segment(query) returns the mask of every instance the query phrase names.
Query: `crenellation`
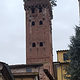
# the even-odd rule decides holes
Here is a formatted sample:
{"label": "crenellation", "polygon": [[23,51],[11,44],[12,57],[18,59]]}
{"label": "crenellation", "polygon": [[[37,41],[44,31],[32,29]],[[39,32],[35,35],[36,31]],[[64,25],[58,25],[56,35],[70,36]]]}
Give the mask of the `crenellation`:
{"label": "crenellation", "polygon": [[[53,19],[52,10],[51,4],[49,0],[28,0],[30,1],[26,0],[24,2],[24,7],[25,11],[33,8],[36,9],[36,8],[39,9],[40,7],[43,8],[47,8],[49,11],[49,13],[51,17],[52,20],[52,17]],[[46,3],[45,4],[45,2],[46,2]]]}

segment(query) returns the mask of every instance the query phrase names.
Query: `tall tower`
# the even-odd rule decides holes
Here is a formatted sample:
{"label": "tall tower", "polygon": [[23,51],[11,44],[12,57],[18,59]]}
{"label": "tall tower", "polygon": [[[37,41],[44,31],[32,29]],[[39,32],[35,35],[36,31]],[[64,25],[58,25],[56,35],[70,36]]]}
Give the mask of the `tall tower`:
{"label": "tall tower", "polygon": [[52,64],[53,60],[52,47],[52,36],[51,27],[52,11],[51,4],[49,0],[24,0],[24,7],[26,14],[25,12],[26,16],[26,64],[36,64],[48,62]]}

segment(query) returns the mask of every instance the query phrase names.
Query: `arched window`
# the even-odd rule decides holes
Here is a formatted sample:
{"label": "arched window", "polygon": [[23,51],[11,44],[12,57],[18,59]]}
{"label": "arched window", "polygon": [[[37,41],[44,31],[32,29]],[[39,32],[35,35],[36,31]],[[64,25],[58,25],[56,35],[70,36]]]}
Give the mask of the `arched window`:
{"label": "arched window", "polygon": [[33,8],[31,9],[32,13],[35,13],[35,8]]}
{"label": "arched window", "polygon": [[36,47],[36,44],[34,43],[32,43],[32,47]]}
{"label": "arched window", "polygon": [[40,46],[42,47],[43,46],[43,42],[40,42]]}
{"label": "arched window", "polygon": [[39,13],[42,12],[42,7],[39,7]]}
{"label": "arched window", "polygon": [[41,21],[40,20],[39,25],[42,25],[43,23],[43,21]]}
{"label": "arched window", "polygon": [[32,26],[36,25],[35,24],[34,20],[33,22],[32,20]]}

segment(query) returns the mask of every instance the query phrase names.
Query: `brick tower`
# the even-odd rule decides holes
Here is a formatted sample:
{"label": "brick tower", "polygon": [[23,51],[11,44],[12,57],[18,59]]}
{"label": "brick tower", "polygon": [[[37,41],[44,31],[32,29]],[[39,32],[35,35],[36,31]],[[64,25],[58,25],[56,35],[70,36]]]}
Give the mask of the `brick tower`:
{"label": "brick tower", "polygon": [[52,66],[53,59],[52,48],[52,36],[51,27],[52,11],[51,4],[49,0],[24,0],[24,7],[26,14],[25,12],[26,16],[26,64],[36,64],[49,62],[51,65]]}

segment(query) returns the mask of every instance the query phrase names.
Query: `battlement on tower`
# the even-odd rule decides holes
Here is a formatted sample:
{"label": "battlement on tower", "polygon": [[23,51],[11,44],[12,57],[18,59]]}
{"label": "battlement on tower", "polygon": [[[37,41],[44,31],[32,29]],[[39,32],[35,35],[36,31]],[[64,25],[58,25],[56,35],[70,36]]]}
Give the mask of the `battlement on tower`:
{"label": "battlement on tower", "polygon": [[24,0],[24,7],[25,11],[33,8],[41,8],[39,7],[44,8],[50,9],[49,10],[49,14],[50,12],[51,19],[53,19],[52,11],[52,7],[50,1],[51,0]]}
{"label": "battlement on tower", "polygon": [[24,0],[25,4],[26,2],[27,7],[31,6],[40,5],[40,4],[45,5],[45,4],[50,5],[50,1],[48,0]]}

